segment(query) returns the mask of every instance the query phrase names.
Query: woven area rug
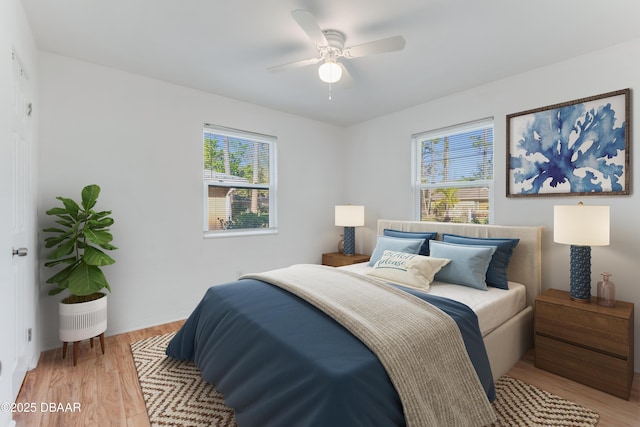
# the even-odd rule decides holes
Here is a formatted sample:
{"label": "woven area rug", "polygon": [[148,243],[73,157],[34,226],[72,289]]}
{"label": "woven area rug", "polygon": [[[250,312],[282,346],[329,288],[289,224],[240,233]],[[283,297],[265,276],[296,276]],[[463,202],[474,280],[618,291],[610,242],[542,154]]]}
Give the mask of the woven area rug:
{"label": "woven area rug", "polygon": [[[202,380],[198,369],[192,362],[180,362],[165,356],[165,348],[174,334],[166,334],[131,343],[132,353],[151,426],[203,426],[230,427],[237,426],[233,410],[226,406],[222,395],[211,385]],[[595,426],[600,418],[596,412],[507,376],[503,376],[496,382],[497,398],[493,405],[499,420],[492,426],[573,426],[580,427]]]}

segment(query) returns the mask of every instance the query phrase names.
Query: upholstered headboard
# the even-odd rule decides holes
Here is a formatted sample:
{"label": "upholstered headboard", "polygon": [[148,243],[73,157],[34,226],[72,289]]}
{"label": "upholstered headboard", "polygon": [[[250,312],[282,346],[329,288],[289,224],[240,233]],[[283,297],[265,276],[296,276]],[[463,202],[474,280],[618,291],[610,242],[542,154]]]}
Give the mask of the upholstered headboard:
{"label": "upholstered headboard", "polygon": [[384,229],[390,229],[402,231],[416,231],[437,232],[440,240],[442,233],[448,233],[472,237],[491,238],[519,238],[520,242],[514,249],[507,272],[509,280],[524,284],[527,289],[527,304],[533,307],[535,299],[541,292],[541,252],[542,226],[511,226],[424,222],[379,219],[377,223],[377,234],[382,235]]}

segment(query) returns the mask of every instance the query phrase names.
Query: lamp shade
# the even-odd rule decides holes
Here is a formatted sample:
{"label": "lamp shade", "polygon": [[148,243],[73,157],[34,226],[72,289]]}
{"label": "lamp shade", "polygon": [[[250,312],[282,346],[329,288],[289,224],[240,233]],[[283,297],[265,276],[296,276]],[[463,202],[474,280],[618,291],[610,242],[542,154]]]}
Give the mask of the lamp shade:
{"label": "lamp shade", "polygon": [[353,227],[360,226],[364,226],[365,220],[364,210],[364,206],[352,205],[336,205],[335,208],[335,226]]}
{"label": "lamp shade", "polygon": [[589,206],[580,204],[571,206],[554,206],[554,242],[564,244],[568,244],[578,246],[604,246],[609,245],[610,227],[610,211],[609,206]]}
{"label": "lamp shade", "polygon": [[334,83],[340,80],[342,76],[342,68],[334,61],[328,61],[319,66],[318,70],[319,76],[322,81],[326,83]]}

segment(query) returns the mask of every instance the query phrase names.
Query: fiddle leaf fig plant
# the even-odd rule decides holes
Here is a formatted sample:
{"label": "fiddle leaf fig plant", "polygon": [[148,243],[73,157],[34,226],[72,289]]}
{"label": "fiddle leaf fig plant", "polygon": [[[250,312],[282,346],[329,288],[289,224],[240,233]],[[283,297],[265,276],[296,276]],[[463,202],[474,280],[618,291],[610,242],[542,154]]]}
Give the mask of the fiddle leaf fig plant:
{"label": "fiddle leaf fig plant", "polygon": [[46,267],[64,266],[64,268],[53,275],[45,282],[55,284],[56,288],[49,291],[49,295],[56,295],[67,289],[72,296],[88,296],[99,292],[103,289],[111,290],[101,267],[115,263],[114,259],[104,252],[116,249],[111,243],[113,237],[108,228],[115,222],[110,216],[112,211],[94,211],[101,189],[98,185],[93,184],[82,188],[80,204],[69,198],[55,197],[64,205],[47,210],[46,214],[56,217],[55,225],[42,231],[53,234],[45,239],[45,248],[54,248],[47,257]]}

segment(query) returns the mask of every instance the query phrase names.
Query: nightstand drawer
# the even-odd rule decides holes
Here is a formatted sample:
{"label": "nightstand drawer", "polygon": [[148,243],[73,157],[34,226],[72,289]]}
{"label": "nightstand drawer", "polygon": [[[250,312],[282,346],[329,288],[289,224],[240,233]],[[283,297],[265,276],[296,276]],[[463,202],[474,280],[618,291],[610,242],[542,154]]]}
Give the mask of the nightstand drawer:
{"label": "nightstand drawer", "polygon": [[538,367],[628,400],[633,379],[634,349],[634,304],[617,300],[615,307],[605,307],[597,305],[595,296],[587,303],[572,301],[568,292],[554,289],[549,289],[536,298],[535,313],[535,363]]}
{"label": "nightstand drawer", "polygon": [[536,307],[536,333],[553,337],[559,340],[563,340],[576,345],[589,348],[608,353],[624,358],[628,358],[630,346],[629,340],[630,336],[628,319],[621,318],[599,313],[591,307],[591,311],[586,315],[583,309],[564,306],[543,302],[539,302]]}
{"label": "nightstand drawer", "polygon": [[535,363],[537,367],[592,387],[628,400],[630,395],[631,383],[634,375],[629,375],[629,362],[618,358],[565,343],[542,336],[536,334],[535,343]]}

